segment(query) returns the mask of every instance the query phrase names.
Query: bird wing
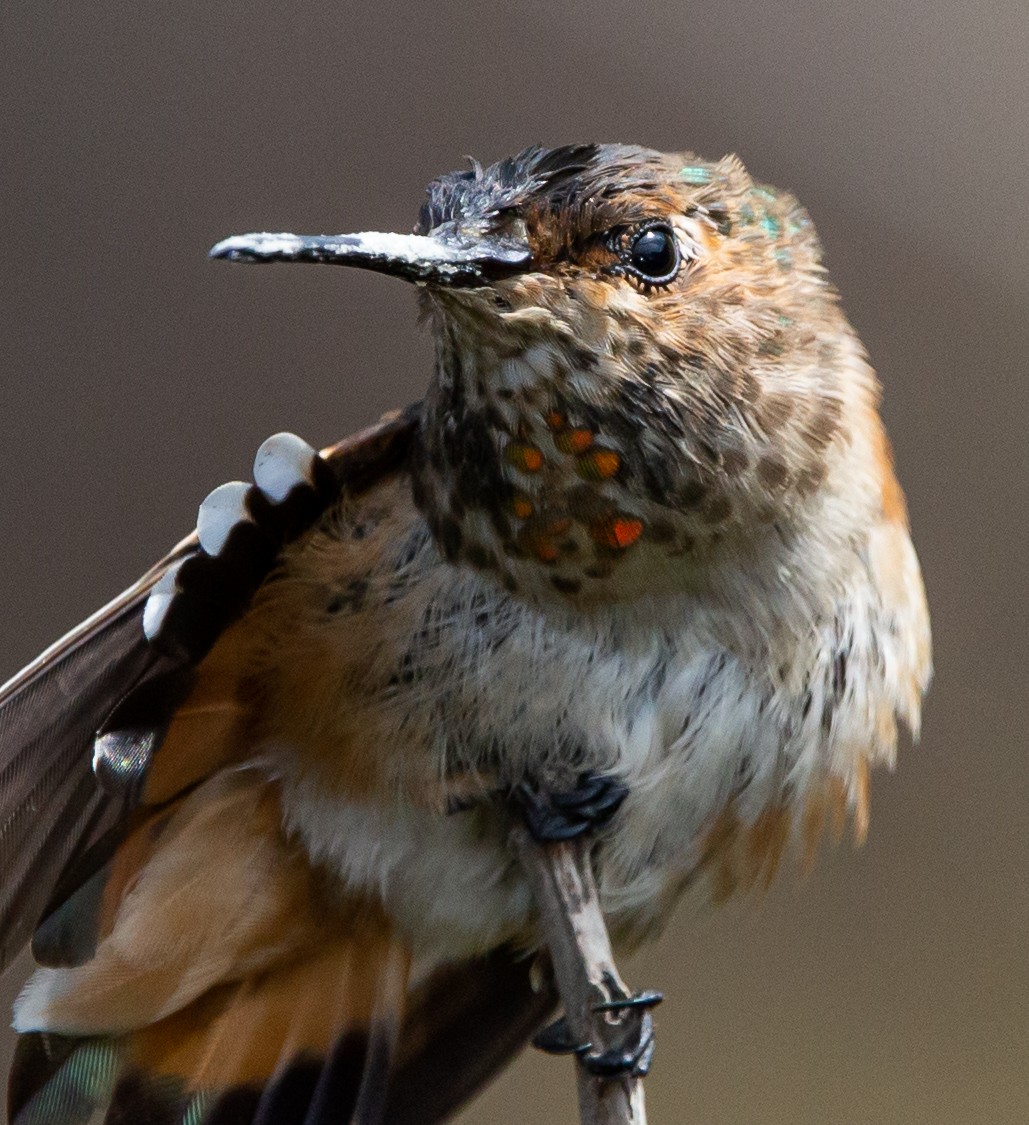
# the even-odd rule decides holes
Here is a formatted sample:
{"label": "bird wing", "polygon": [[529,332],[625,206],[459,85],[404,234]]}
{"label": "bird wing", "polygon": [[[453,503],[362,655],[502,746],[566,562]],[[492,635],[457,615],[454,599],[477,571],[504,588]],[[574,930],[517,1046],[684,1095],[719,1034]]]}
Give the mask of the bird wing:
{"label": "bird wing", "polygon": [[147,594],[165,571],[196,550],[195,538],[181,544],[137,583],[41,655],[0,690],[0,969],[6,966],[30,936],[62,881],[68,894],[74,890],[75,872],[89,853],[97,854],[110,840],[129,810],[132,795],[110,791],[100,786],[92,768],[94,740],[102,723],[126,694],[143,681],[177,673],[180,664],[148,645],[140,623]]}
{"label": "bird wing", "polygon": [[[198,668],[216,642],[239,616],[272,570],[282,547],[311,526],[345,489],[359,493],[399,466],[407,455],[418,412],[414,406],[311,457],[307,465],[298,465],[295,446],[265,443],[255,465],[256,485],[222,486],[222,506],[213,505],[223,533],[216,553],[204,548],[204,528],[185,539],[140,580],[41,655],[0,689],[0,971],[6,966],[39,924],[81,887],[108,859],[139,799],[151,760],[179,709],[195,689]],[[60,926],[44,926],[34,950],[43,963],[58,962],[72,954],[60,945]],[[235,489],[237,511],[224,510],[224,489]]]}
{"label": "bird wing", "polygon": [[360,494],[405,465],[418,419],[414,407],[316,455],[293,438],[268,439],[255,464],[255,485],[222,485],[201,507],[197,530],[134,585],[0,688],[0,953],[10,959],[31,934],[39,970],[19,1000],[15,1022],[22,1034],[10,1080],[9,1115],[19,1125],[75,1125],[101,1110],[107,1122],[271,1123],[387,1120],[403,1125],[441,1121],[509,1059],[554,1006],[553,987],[530,980],[530,961],[508,950],[441,967],[412,991],[407,982],[409,951],[375,901],[326,895],[306,858],[283,834],[275,781],[244,765],[246,720],[239,690],[237,642],[246,646],[244,610],[274,569],[283,547],[307,531],[344,494]]}

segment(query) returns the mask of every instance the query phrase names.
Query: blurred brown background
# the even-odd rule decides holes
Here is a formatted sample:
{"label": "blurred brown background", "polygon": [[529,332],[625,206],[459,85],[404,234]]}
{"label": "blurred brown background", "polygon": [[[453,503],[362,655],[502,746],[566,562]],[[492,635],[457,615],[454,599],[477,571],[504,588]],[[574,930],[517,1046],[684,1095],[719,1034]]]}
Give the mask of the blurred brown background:
{"label": "blurred brown background", "polygon": [[[1029,1118],[1029,834],[1025,750],[1029,235],[1025,199],[1029,125],[1029,11],[1024,0],[872,0],[841,6],[817,0],[513,3],[248,3],[10,0],[0,10],[0,192],[0,679],[132,579],[192,525],[198,501],[218,482],[247,474],[254,449],[268,433],[290,428],[321,445],[420,395],[430,364],[430,341],[415,327],[412,292],[383,278],[344,271],[238,269],[206,262],[205,249],[223,234],[254,229],[410,229],[426,182],[470,153],[489,160],[533,141],[622,140],[716,156],[735,149],[758,176],[796,190],[818,222],[834,278],[886,384],[886,408],[934,611],[937,669],[920,749],[903,753],[897,775],[877,777],[869,845],[828,855],[804,884],[786,877],[764,901],[715,914],[684,910],[664,940],[625,967],[631,982],[667,991],[649,1097],[653,1123],[1024,1125]],[[570,1064],[528,1056],[462,1118],[468,1125],[573,1121]]]}

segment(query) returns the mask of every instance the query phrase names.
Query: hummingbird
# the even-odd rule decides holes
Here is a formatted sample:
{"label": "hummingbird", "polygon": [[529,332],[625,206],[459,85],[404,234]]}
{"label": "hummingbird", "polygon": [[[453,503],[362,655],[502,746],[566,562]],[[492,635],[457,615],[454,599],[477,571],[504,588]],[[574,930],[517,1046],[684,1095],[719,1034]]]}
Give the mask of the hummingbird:
{"label": "hummingbird", "polygon": [[[684,892],[717,901],[770,880],[788,853],[808,863],[825,835],[867,832],[870,767],[893,764],[901,724],[916,737],[932,664],[927,602],[879,405],[879,383],[827,277],[811,219],[793,197],[755,181],[740,162],[622,145],[541,146],[431,182],[413,234],[235,235],[212,248],[216,260],[350,265],[411,281],[435,341],[435,365],[424,400],[321,452],[285,433],[259,447],[251,480],[221,485],[200,504],[196,530],[133,586],[0,688],[0,954],[6,962],[28,941],[38,965],[13,1009],[19,1041],[9,1084],[9,1120],[16,1125],[415,1123],[443,1120],[492,1075],[552,1016],[556,1001],[530,886],[509,838],[520,822],[539,840],[588,839],[603,911],[617,949],[630,949],[660,931]],[[645,1067],[645,1043],[626,1065]]]}

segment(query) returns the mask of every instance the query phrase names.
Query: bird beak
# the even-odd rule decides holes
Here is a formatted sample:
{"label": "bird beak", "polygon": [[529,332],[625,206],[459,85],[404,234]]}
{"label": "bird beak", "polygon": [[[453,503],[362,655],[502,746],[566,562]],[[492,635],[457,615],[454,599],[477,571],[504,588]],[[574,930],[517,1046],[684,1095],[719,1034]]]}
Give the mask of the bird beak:
{"label": "bird beak", "polygon": [[419,284],[452,287],[486,286],[496,280],[525,270],[531,262],[531,251],[526,241],[510,235],[469,233],[448,222],[436,228],[428,235],[406,235],[372,232],[337,235],[302,236],[285,233],[254,233],[229,237],[218,243],[209,251],[210,257],[238,262],[309,262],[351,266],[393,275]]}

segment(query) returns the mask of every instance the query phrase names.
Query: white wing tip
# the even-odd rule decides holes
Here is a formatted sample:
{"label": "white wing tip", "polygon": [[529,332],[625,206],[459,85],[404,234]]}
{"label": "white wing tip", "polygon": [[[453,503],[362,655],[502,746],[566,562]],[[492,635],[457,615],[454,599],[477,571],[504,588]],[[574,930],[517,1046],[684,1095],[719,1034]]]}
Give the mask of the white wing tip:
{"label": "white wing tip", "polygon": [[256,454],[253,473],[256,486],[271,502],[278,503],[284,501],[294,487],[300,484],[312,484],[314,479],[313,466],[314,460],[318,455],[315,449],[296,435],[285,432],[271,436],[263,442]]}
{"label": "white wing tip", "polygon": [[250,486],[244,482],[236,481],[224,484],[210,492],[199,507],[197,521],[197,532],[201,547],[209,555],[219,555],[235,525],[251,520],[245,501]]}
{"label": "white wing tip", "polygon": [[183,561],[179,561],[165,572],[153,588],[144,607],[143,622],[143,631],[148,641],[152,641],[159,632],[176,592],[176,578]]}

